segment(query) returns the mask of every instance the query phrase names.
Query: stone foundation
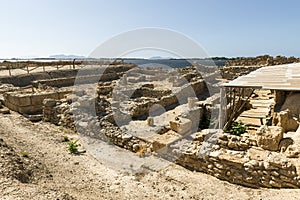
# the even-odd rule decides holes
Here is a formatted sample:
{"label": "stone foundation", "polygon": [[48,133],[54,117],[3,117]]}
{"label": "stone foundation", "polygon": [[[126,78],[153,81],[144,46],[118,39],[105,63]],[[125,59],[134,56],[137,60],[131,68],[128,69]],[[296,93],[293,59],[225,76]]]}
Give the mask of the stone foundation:
{"label": "stone foundation", "polygon": [[[170,146],[169,152],[176,157],[176,163],[193,170],[204,172],[223,180],[242,185],[256,188],[261,187],[280,188],[284,187],[289,188],[300,188],[300,178],[297,172],[296,166],[292,163],[294,162],[284,157],[279,153],[264,150],[256,146],[256,142],[247,136],[245,137],[234,136],[226,134],[221,134],[218,140],[208,155],[201,154],[201,147],[203,143],[203,139],[206,135],[206,133],[198,133],[194,141],[189,141],[184,139]],[[236,149],[237,151],[229,149]]]}
{"label": "stone foundation", "polygon": [[71,91],[67,90],[63,90],[59,91],[51,91],[39,93],[32,93],[8,92],[4,94],[4,102],[5,106],[12,110],[16,111],[22,114],[30,114],[28,115],[37,114],[41,114],[43,109],[43,100],[48,98],[57,99],[61,99],[67,94],[71,93]]}

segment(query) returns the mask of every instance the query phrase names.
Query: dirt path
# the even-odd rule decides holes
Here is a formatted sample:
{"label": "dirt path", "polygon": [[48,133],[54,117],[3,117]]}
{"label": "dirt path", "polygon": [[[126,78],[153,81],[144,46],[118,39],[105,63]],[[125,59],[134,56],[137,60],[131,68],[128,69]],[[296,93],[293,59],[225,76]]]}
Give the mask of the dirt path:
{"label": "dirt path", "polygon": [[[67,134],[70,139],[76,139],[78,136],[65,129],[43,122],[33,123],[15,113],[8,115],[0,115],[0,199],[103,199],[219,199],[300,199],[300,190],[292,190],[284,189],[280,190],[260,189],[251,189],[221,181],[215,178],[202,173],[192,172],[174,164],[169,165],[161,170],[145,173],[131,174],[108,167],[105,160],[99,162],[87,153],[79,155],[72,155],[67,152],[67,145],[63,140],[63,136]],[[132,156],[133,153],[122,150],[122,153]],[[24,152],[29,153],[27,158]],[[113,159],[118,159],[115,155]]]}

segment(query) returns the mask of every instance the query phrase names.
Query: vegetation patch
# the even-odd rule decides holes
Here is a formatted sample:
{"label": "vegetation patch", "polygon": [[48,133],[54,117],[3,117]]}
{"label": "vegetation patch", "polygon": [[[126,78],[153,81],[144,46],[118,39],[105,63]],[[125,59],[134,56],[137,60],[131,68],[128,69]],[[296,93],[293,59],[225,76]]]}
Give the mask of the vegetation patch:
{"label": "vegetation patch", "polygon": [[234,121],[228,131],[225,131],[228,133],[239,136],[247,131],[247,127],[243,122],[239,121],[235,121],[235,123]]}

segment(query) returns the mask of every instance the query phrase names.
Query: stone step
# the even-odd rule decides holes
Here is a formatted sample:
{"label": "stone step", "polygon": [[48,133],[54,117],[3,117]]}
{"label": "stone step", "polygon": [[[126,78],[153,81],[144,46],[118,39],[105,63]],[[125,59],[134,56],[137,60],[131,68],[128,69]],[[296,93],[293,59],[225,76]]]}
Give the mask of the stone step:
{"label": "stone step", "polygon": [[260,99],[254,98],[256,99],[250,99],[250,102],[255,103],[260,103],[264,104],[269,103],[270,104],[274,104],[274,99]]}
{"label": "stone step", "polygon": [[270,107],[274,104],[259,104],[251,103],[253,108],[272,108]]}
{"label": "stone step", "polygon": [[265,108],[255,108],[257,109],[253,109],[245,111],[239,116],[243,117],[256,118],[265,118],[269,115],[270,111],[269,109]]}
{"label": "stone step", "polygon": [[251,118],[255,118],[260,119],[261,118],[266,119],[264,118],[268,117],[268,114],[262,114],[258,115],[258,114],[253,115],[251,114],[244,113],[240,115],[240,117]]}
{"label": "stone step", "polygon": [[274,99],[275,98],[271,95],[269,90],[260,90],[255,92],[258,96],[250,99],[250,103],[253,107],[249,110],[244,111],[237,119],[237,121],[241,121],[248,126],[248,132],[255,133],[262,123],[266,124],[270,117],[271,109],[271,107],[275,104]]}
{"label": "stone step", "polygon": [[[261,125],[261,123],[260,118],[253,118],[243,117],[241,116],[237,118],[237,121],[241,121],[245,124],[249,126],[260,127]],[[263,123],[265,124],[266,123],[266,119],[263,119]]]}
{"label": "stone step", "polygon": [[248,112],[251,113],[249,112],[254,113],[269,113],[270,111],[270,109],[268,108],[263,107],[265,108],[253,108],[245,111],[243,112]]}

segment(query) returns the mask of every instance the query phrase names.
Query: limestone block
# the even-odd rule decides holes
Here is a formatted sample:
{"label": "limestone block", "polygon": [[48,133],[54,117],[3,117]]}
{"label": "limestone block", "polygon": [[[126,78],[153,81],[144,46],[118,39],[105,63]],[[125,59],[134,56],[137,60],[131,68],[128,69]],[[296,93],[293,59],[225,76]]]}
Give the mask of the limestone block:
{"label": "limestone block", "polygon": [[203,80],[199,80],[197,81],[192,83],[191,85],[196,94],[202,93],[205,89],[206,86],[204,81]]}
{"label": "limestone block", "polygon": [[175,79],[173,83],[173,87],[180,87],[184,85],[186,82],[187,84],[187,80],[184,78],[180,77],[180,78]]}
{"label": "limestone block", "polygon": [[[65,95],[72,93],[72,91],[59,91],[58,94],[53,94],[54,96],[57,96],[57,99],[61,99],[64,98]],[[58,95],[58,96],[57,96]]]}
{"label": "limestone block", "polygon": [[32,115],[24,114],[24,116],[30,120],[30,121],[35,122],[39,121],[43,119],[43,116],[38,114],[36,115]]}
{"label": "limestone block", "polygon": [[290,116],[290,111],[288,110],[284,111],[282,111],[278,113],[274,113],[273,120],[273,125],[279,126],[283,128],[283,132],[294,131],[296,131],[298,127],[298,123],[297,120],[291,117]]}
{"label": "limestone block", "polygon": [[300,153],[300,151],[298,147],[296,146],[298,145],[292,145],[288,146],[285,153],[286,153],[286,157],[289,158],[298,158]]}
{"label": "limestone block", "polygon": [[180,134],[184,134],[190,131],[192,127],[192,121],[188,119],[184,118],[178,118],[174,120],[169,122],[171,130],[172,130]]}
{"label": "limestone block", "polygon": [[35,105],[37,106],[32,106],[18,107],[18,112],[24,114],[37,114],[42,113],[42,106],[40,105]]}
{"label": "limestone block", "polygon": [[45,95],[47,94],[35,94],[31,96],[31,105],[41,105],[43,104],[43,100],[46,98],[54,98],[49,96],[51,95],[47,96]]}
{"label": "limestone block", "polygon": [[10,110],[7,108],[1,108],[0,111],[1,114],[10,114]]}
{"label": "limestone block", "polygon": [[176,96],[174,95],[168,95],[170,96],[165,96],[161,98],[161,99],[158,103],[164,107],[166,107],[174,104],[178,102],[178,100]]}
{"label": "limestone block", "polygon": [[181,135],[177,133],[173,132],[168,132],[166,133],[161,135],[157,135],[151,140],[153,140],[152,145],[152,150],[154,151],[158,151],[158,150],[162,151],[163,150],[167,150],[162,148],[166,147],[169,144],[174,143],[172,142],[176,141],[181,138]]}
{"label": "limestone block", "polygon": [[281,106],[281,111],[284,111],[289,110],[289,114],[290,116],[299,118],[300,112],[300,108],[299,103],[300,93],[298,92],[294,92],[287,96],[287,97],[282,107]]}
{"label": "limestone block", "polygon": [[18,111],[18,106],[15,105],[7,101],[5,101],[5,106],[11,110],[19,112]]}
{"label": "limestone block", "polygon": [[251,160],[255,160],[262,161],[267,160],[269,153],[269,152],[262,149],[258,147],[250,147],[252,148],[248,149],[247,154],[247,158],[248,156]]}
{"label": "limestone block", "polygon": [[283,129],[282,127],[272,126],[261,126],[259,130],[257,131],[256,136],[258,146],[263,148],[264,149],[268,150],[275,151],[279,150],[279,144],[283,137]]}
{"label": "limestone block", "polygon": [[134,77],[130,77],[126,80],[130,83],[135,83],[139,82],[139,79]]}
{"label": "limestone block", "polygon": [[31,104],[31,100],[30,96],[24,95],[20,96],[15,96],[14,102],[11,102],[14,104],[20,106],[30,106]]}
{"label": "limestone block", "polygon": [[143,83],[142,88],[154,89],[154,84],[150,83],[146,83],[148,84],[144,84]]}
{"label": "limestone block", "polygon": [[191,109],[195,108],[196,104],[196,103],[198,100],[198,98],[194,97],[188,97],[188,108]]}
{"label": "limestone block", "polygon": [[107,94],[111,92],[113,88],[110,86],[99,86],[97,90],[98,95],[99,94],[103,94],[103,95]]}
{"label": "limestone block", "polygon": [[56,106],[56,100],[54,99],[44,99],[43,101],[43,105],[46,107],[52,107]]}
{"label": "limestone block", "polygon": [[147,121],[148,126],[153,126],[154,125],[154,121],[153,117],[149,117],[148,116]]}
{"label": "limestone block", "polygon": [[193,129],[194,129],[198,130],[197,129],[201,120],[202,118],[203,120],[203,115],[204,113],[203,108],[199,107],[194,107],[196,108],[190,109],[182,113],[182,117],[189,119],[192,121],[192,125]]}

